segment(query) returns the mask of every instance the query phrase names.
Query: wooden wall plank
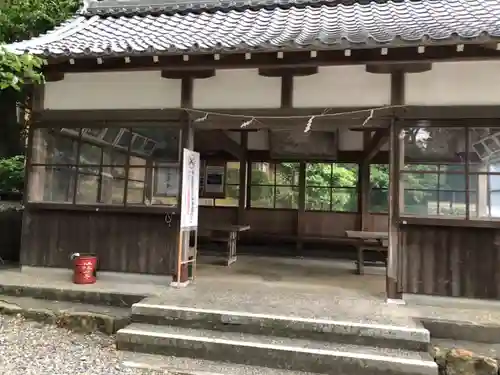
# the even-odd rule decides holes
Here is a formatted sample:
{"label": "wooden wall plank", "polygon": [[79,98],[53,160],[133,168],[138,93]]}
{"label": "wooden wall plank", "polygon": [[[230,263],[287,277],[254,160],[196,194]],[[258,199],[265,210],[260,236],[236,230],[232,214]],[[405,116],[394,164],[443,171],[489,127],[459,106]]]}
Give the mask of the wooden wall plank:
{"label": "wooden wall plank", "polygon": [[401,225],[406,268],[403,273],[403,286],[406,293],[490,299],[500,299],[500,230],[493,228],[459,228],[455,227],[416,225]]}
{"label": "wooden wall plank", "polygon": [[60,210],[27,210],[24,214],[23,235],[21,265],[71,268],[70,254],[75,253],[95,253],[99,257],[99,270],[169,275],[173,270],[177,243],[176,222],[170,227],[165,223],[163,215],[152,214],[107,213]]}

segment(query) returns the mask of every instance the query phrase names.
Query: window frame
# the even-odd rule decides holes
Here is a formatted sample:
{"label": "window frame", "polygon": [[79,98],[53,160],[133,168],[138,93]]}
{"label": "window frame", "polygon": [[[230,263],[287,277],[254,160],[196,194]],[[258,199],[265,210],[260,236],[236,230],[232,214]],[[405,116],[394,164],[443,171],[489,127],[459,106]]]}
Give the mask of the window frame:
{"label": "window frame", "polygon": [[[34,126],[29,129],[28,150],[27,155],[24,203],[27,207],[42,208],[85,210],[122,211],[153,211],[170,212],[179,210],[179,205],[146,205],[148,178],[148,168],[152,168],[149,162],[152,152],[147,155],[134,152],[131,148],[136,135],[135,131],[145,127],[125,127],[120,124],[107,124],[102,129],[92,124],[84,123],[79,128],[44,126]],[[71,175],[73,182],[71,197],[68,202],[48,201],[31,199],[32,175],[35,168],[72,168]],[[38,132],[42,132],[42,141],[48,136],[56,136],[66,139],[71,139],[75,144],[74,163],[44,163],[34,160],[35,139]],[[123,168],[124,176],[117,179],[124,181],[121,203],[102,203],[103,168]],[[79,175],[93,175],[98,177],[96,202],[77,203],[77,197]],[[80,160],[82,145],[91,145],[99,148],[99,163],[84,163]],[[142,203],[130,203],[127,199],[130,181],[143,183]],[[104,153],[109,150],[124,156],[124,163],[104,163]],[[125,129],[132,133],[126,149],[113,147]],[[112,129],[119,129],[112,143],[100,141],[99,137],[104,136]],[[144,180],[130,179],[130,169],[144,169]],[[131,165],[130,158],[135,156],[146,160],[144,166]],[[96,169],[98,173],[79,173],[84,168]],[[173,128],[178,130],[178,149],[181,150],[181,128]],[[98,138],[89,135],[89,130],[100,130]],[[163,128],[160,126],[152,126],[148,128]]]}
{"label": "window frame", "polygon": [[[305,212],[327,212],[332,213],[355,214],[359,214],[359,201],[358,203],[359,187],[358,178],[360,171],[360,167],[359,163],[347,162],[306,162],[305,165],[304,185],[305,189],[304,194],[304,208]],[[308,185],[307,176],[308,165],[312,164],[320,164],[329,165],[330,169],[330,185]],[[334,168],[335,165],[351,165],[356,168],[356,181],[354,186],[335,186],[333,182]],[[312,209],[308,208],[308,188],[329,189],[329,210],[319,209]],[[355,208],[352,210],[345,210],[347,211],[333,209],[334,203],[334,195],[335,189],[338,189],[354,193],[355,201]]]}

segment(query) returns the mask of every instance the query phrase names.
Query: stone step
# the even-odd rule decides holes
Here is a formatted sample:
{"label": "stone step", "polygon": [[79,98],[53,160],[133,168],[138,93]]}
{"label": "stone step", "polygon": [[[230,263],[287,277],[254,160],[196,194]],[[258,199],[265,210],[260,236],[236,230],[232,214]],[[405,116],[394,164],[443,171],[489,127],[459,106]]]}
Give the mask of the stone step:
{"label": "stone step", "polygon": [[245,312],[223,311],[184,307],[151,304],[146,302],[135,303],[132,307],[132,322],[183,327],[266,335],[342,343],[346,344],[363,345],[428,352],[430,339],[429,331],[416,323],[411,327],[339,321],[259,314]]}
{"label": "stone step", "polygon": [[157,326],[139,323],[134,323],[118,331],[116,339],[117,349],[170,356],[193,358],[297,371],[342,375],[437,375],[437,366],[428,353],[353,345],[344,345],[325,342],[238,333],[185,328],[170,326]]}
{"label": "stone step", "polygon": [[49,324],[57,324],[58,326],[81,332],[87,333],[97,331],[108,334],[112,334],[130,323],[130,309],[122,307],[106,306],[63,301],[57,301],[26,297],[0,296],[0,313],[6,315],[20,315],[27,319]]}
{"label": "stone step", "polygon": [[140,353],[128,352],[122,352],[122,358],[121,365],[123,368],[134,369],[157,372],[162,374],[177,375],[274,375],[318,375],[313,373],[286,370],[244,365],[212,361],[200,359],[173,357]]}

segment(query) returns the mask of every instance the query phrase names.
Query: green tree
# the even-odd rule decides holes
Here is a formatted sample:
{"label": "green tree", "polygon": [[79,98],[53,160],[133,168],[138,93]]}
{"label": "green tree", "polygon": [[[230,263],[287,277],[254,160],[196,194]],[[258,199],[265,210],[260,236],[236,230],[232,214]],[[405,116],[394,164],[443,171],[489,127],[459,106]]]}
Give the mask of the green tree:
{"label": "green tree", "polygon": [[[23,153],[25,143],[22,135],[26,133],[26,129],[20,126],[17,114],[18,105],[24,111],[27,107],[29,91],[26,84],[39,84],[44,80],[41,71],[43,60],[37,57],[26,54],[22,55],[16,55],[6,50],[2,45],[25,40],[41,34],[53,28],[65,20],[69,19],[78,7],[78,0],[2,0],[0,4],[0,136],[0,157],[12,157]],[[19,177],[19,170],[4,169],[0,178],[10,181]],[[5,184],[0,180],[0,185],[5,189]],[[10,159],[10,161],[15,160],[17,166],[19,159]],[[15,174],[9,177],[9,173]]]}

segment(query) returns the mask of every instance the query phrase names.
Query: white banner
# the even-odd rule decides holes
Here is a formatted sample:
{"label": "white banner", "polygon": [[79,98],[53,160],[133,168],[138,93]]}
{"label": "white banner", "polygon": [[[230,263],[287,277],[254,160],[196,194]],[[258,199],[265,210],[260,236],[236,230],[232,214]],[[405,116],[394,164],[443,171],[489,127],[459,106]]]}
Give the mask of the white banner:
{"label": "white banner", "polygon": [[182,200],[181,213],[181,229],[197,227],[198,225],[199,188],[200,172],[200,154],[196,152],[187,149],[183,149],[182,187],[181,202]]}

